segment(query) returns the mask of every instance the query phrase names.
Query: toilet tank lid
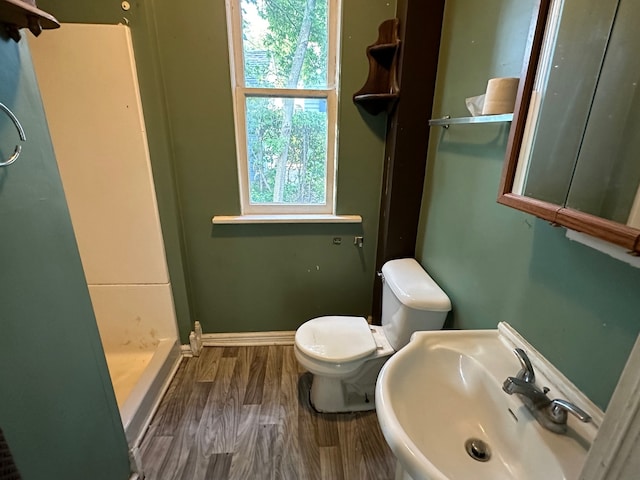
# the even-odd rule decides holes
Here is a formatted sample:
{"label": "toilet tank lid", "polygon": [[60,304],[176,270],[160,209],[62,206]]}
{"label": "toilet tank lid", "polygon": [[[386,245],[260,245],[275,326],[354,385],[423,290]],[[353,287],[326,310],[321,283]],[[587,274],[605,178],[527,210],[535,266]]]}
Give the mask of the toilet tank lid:
{"label": "toilet tank lid", "polygon": [[383,278],[400,302],[412,309],[444,312],[451,310],[451,303],[449,298],[446,294],[427,273],[416,260],[410,258],[387,261],[382,268]]}
{"label": "toilet tank lid", "polygon": [[295,336],[295,344],[305,354],[318,360],[336,363],[350,362],[366,357],[376,350],[376,344],[366,319],[362,317],[336,316],[325,316],[312,319],[306,322],[297,329]]}

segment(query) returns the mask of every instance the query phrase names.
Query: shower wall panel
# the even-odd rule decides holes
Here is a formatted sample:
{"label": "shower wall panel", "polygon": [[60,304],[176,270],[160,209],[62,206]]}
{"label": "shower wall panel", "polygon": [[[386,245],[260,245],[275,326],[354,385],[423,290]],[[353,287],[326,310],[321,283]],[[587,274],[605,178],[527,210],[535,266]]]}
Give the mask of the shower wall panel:
{"label": "shower wall panel", "polygon": [[108,356],[113,351],[153,350],[162,339],[177,339],[177,328],[160,224],[129,27],[121,25],[64,24],[59,30],[52,31],[45,42],[30,42],[31,51],[83,266],[104,348]]}

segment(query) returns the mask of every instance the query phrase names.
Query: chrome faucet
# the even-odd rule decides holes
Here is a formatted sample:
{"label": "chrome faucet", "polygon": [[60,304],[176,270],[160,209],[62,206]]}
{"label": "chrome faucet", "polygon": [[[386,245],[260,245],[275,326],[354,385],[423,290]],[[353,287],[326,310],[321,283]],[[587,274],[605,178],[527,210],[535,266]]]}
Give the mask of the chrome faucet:
{"label": "chrome faucet", "polygon": [[535,374],[531,363],[526,353],[520,348],[515,348],[514,353],[520,362],[522,369],[517,373],[516,378],[523,380],[525,382],[535,384]]}
{"label": "chrome faucet", "polygon": [[535,374],[531,363],[525,352],[517,347],[514,352],[523,367],[515,377],[508,377],[503,384],[503,389],[508,395],[516,394],[520,397],[526,407],[543,427],[555,433],[565,433],[567,429],[567,421],[568,413],[572,414],[582,422],[588,422],[592,419],[585,411],[568,401],[560,399],[550,399],[547,395],[549,389],[545,387],[541,390],[535,383]]}

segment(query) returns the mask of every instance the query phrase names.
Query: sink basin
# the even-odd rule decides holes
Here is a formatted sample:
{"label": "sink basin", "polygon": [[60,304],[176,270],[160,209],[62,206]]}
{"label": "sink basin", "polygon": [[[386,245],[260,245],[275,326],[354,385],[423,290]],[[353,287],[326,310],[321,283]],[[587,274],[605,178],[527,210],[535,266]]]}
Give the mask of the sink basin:
{"label": "sink basin", "polygon": [[[603,413],[585,397],[545,360],[529,344],[519,345],[501,334],[512,327],[501,323],[502,333],[498,330],[418,332],[413,335],[411,342],[392,357],[381,370],[376,389],[376,409],[383,434],[398,460],[398,479],[462,479],[487,480],[516,479],[577,479]],[[534,365],[537,385],[551,387],[550,398],[565,398],[585,408],[594,418],[594,424],[584,424],[571,417],[568,422],[568,434],[562,435],[545,430],[533,417],[516,395],[509,396],[501,389],[504,379],[517,373],[521,366],[512,351],[517,345],[526,350]],[[464,446],[469,439],[477,439],[472,447]]]}

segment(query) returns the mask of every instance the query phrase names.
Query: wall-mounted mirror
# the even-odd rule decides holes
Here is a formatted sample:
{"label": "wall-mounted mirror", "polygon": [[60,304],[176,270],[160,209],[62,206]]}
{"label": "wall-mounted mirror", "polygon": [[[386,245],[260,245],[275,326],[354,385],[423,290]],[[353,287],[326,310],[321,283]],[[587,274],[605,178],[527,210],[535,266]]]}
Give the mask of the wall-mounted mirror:
{"label": "wall-mounted mirror", "polygon": [[636,254],[640,253],[640,92],[640,30],[636,28],[640,13],[640,3],[636,0],[540,0],[532,25],[525,64],[512,125],[498,201],[563,226],[592,235],[622,246]]}

